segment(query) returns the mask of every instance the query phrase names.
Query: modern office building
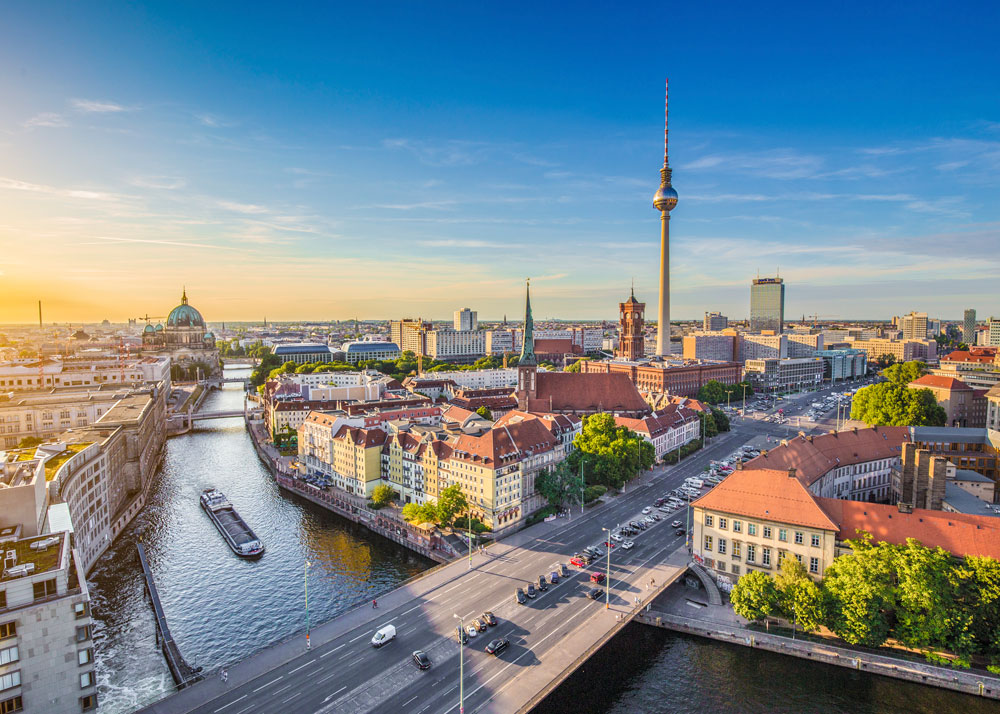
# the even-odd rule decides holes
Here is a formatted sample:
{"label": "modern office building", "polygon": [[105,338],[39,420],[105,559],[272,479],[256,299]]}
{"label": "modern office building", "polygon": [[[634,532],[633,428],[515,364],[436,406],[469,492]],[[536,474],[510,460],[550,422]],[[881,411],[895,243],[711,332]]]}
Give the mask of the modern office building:
{"label": "modern office building", "polygon": [[848,348],[841,349],[817,350],[813,356],[821,358],[824,362],[824,380],[835,382],[851,379],[859,379],[867,374],[867,354],[864,350]]}
{"label": "modern office building", "polygon": [[962,336],[962,341],[969,345],[973,345],[975,341],[976,323],[976,309],[966,309],[964,312],[964,318]]}
{"label": "modern office building", "polygon": [[991,316],[987,322],[987,328],[985,332],[986,346],[1000,346],[1000,320],[997,319]]}
{"label": "modern office building", "polygon": [[411,351],[418,355],[426,354],[426,341],[425,336],[427,332],[433,329],[433,324],[419,318],[415,319],[390,320],[390,342],[397,344],[402,352]]}
{"label": "modern office building", "polygon": [[747,360],[744,364],[746,376],[758,391],[777,392],[791,391],[817,386],[823,381],[824,371],[824,361],[816,356],[811,358],[793,358],[781,359],[775,358]]}
{"label": "modern office building", "polygon": [[690,360],[732,361],[737,359],[739,346],[742,341],[737,333],[731,334],[699,332],[683,336],[682,340],[683,350],[683,359]]}
{"label": "modern office building", "polygon": [[486,355],[486,331],[480,330],[467,331],[445,330],[432,330],[425,333],[425,354],[436,360],[454,363],[469,363],[474,362]]}
{"label": "modern office building", "polygon": [[787,335],[788,340],[787,349],[787,356],[793,358],[814,356],[816,352],[824,348],[824,336],[819,333],[815,334],[803,333],[791,333]]}
{"label": "modern office building", "polygon": [[284,362],[291,361],[300,364],[329,362],[332,358],[332,352],[326,344],[316,343],[295,343],[293,344],[279,344],[274,347],[273,354],[278,357]]}
{"label": "modern office building", "polygon": [[457,331],[473,331],[478,330],[478,319],[477,312],[473,311],[468,308],[464,308],[454,312],[454,329]]}
{"label": "modern office building", "polygon": [[372,341],[357,341],[345,343],[342,348],[345,356],[345,362],[356,365],[358,362],[371,360],[390,361],[400,359],[401,351],[398,345],[392,342]]}
{"label": "modern office building", "polygon": [[925,340],[928,336],[928,317],[926,312],[922,313],[912,312],[901,317],[898,322],[902,335],[902,339]]}
{"label": "modern office building", "polygon": [[728,326],[728,317],[718,312],[705,312],[703,322],[703,331],[717,331],[726,329]]}
{"label": "modern office building", "polygon": [[782,359],[788,357],[788,335],[776,333],[771,329],[762,334],[742,334],[739,344],[740,348],[738,360],[745,362],[749,360],[778,358]]}
{"label": "modern office building", "polygon": [[784,310],[785,288],[783,281],[779,276],[772,278],[757,278],[752,281],[750,311],[750,332],[758,332],[765,330],[770,330],[780,334],[783,330],[784,322]]}

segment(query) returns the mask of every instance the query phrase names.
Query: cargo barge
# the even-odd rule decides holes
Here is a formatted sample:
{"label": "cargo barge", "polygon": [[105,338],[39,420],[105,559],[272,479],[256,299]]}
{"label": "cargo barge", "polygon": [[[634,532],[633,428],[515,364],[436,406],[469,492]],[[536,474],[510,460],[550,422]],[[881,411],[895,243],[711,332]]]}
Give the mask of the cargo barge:
{"label": "cargo barge", "polygon": [[209,488],[204,490],[200,498],[201,505],[236,555],[246,558],[255,558],[263,554],[264,550],[263,544],[236,511],[228,500],[219,490]]}

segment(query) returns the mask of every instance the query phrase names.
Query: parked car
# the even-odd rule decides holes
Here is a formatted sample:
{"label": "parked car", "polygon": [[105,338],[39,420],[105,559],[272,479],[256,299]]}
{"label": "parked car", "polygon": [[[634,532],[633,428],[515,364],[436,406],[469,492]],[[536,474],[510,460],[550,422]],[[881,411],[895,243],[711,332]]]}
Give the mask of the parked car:
{"label": "parked car", "polygon": [[523,605],[527,603],[527,598],[523,589],[521,588],[517,588],[515,594],[516,602]]}
{"label": "parked car", "polygon": [[599,600],[603,594],[599,588],[592,588],[588,594],[591,599],[595,600]]}
{"label": "parked car", "polygon": [[549,575],[549,580],[553,585],[558,584],[559,580],[559,575],[557,571],[552,571]]}
{"label": "parked car", "polygon": [[613,549],[617,546],[615,545],[617,544],[612,541],[605,541],[601,544],[604,545],[606,548]]}
{"label": "parked car", "polygon": [[642,513],[645,515],[650,513],[652,509],[651,508],[647,506],[642,509]]}
{"label": "parked car", "polygon": [[505,638],[499,638],[492,641],[486,646],[485,651],[490,654],[497,656],[509,646],[509,640]]}
{"label": "parked car", "polygon": [[577,567],[582,568],[586,567],[590,561],[589,559],[585,559],[579,556],[574,556],[570,561],[571,564]]}
{"label": "parked car", "polygon": [[430,668],[431,662],[427,654],[421,650],[417,650],[412,653],[412,660],[420,670],[425,670]]}
{"label": "parked car", "polygon": [[487,627],[486,623],[479,619],[475,619],[472,624],[478,632],[482,632],[486,631]]}
{"label": "parked car", "polygon": [[489,626],[496,626],[498,623],[497,619],[491,611],[485,611],[482,615],[481,619]]}
{"label": "parked car", "polygon": [[592,572],[590,576],[590,581],[596,583],[600,583],[604,581],[605,577],[604,573],[598,572]]}
{"label": "parked car", "polygon": [[563,577],[567,577],[569,575],[569,571],[565,564],[560,564],[558,567],[559,574]]}
{"label": "parked car", "polygon": [[538,595],[534,584],[529,583],[526,589],[526,593],[529,598],[534,598]]}
{"label": "parked car", "polygon": [[659,521],[663,518],[659,515],[660,514],[655,513],[651,514],[651,518],[655,521]]}
{"label": "parked car", "polygon": [[670,525],[675,528],[679,528],[683,525],[681,521],[677,520],[674,520]]}
{"label": "parked car", "polygon": [[473,624],[470,624],[465,627],[467,633],[470,638],[477,636],[478,631],[477,627]]}
{"label": "parked car", "polygon": [[538,578],[538,589],[543,592],[547,590],[549,586],[544,575],[540,575]]}
{"label": "parked car", "polygon": [[613,533],[610,537],[612,541],[617,542],[615,543],[620,542],[623,538],[623,536],[618,533]]}

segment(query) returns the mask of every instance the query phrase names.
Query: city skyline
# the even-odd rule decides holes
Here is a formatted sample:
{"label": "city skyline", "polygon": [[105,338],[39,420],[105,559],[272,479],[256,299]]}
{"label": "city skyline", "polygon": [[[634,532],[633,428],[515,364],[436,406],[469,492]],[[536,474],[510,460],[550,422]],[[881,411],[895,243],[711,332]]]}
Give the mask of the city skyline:
{"label": "city skyline", "polygon": [[[172,7],[104,10],[67,5],[45,16],[29,5],[5,8],[0,56],[13,70],[0,80],[6,101],[0,111],[0,323],[33,323],[42,299],[47,323],[113,321],[170,310],[184,284],[207,318],[214,321],[380,319],[420,315],[443,319],[466,304],[488,321],[516,313],[522,280],[531,274],[540,318],[613,320],[634,276],[637,297],[651,304],[657,297],[657,217],[648,204],[657,181],[663,76],[674,81],[673,167],[685,191],[672,238],[671,305],[676,320],[718,310],[736,320],[748,317],[750,280],[779,269],[788,286],[786,313],[874,319],[917,310],[953,320],[973,306],[981,317],[1000,313],[996,290],[1000,213],[993,202],[1000,160],[1000,86],[990,70],[989,5],[976,9],[977,21],[929,6],[905,14],[868,8],[862,19],[802,9],[775,22],[746,7],[729,10],[734,21],[705,35],[710,20],[693,7],[674,11],[668,47],[638,13],[587,11],[572,19],[539,13],[531,27],[470,7],[433,22],[402,6],[394,14],[409,21],[384,26],[381,14],[359,8],[286,14],[277,26],[263,13]],[[787,37],[825,22],[808,53]],[[547,30],[558,20],[567,31],[553,40]],[[505,41],[483,53],[494,32]],[[882,35],[890,18],[899,38]]]}

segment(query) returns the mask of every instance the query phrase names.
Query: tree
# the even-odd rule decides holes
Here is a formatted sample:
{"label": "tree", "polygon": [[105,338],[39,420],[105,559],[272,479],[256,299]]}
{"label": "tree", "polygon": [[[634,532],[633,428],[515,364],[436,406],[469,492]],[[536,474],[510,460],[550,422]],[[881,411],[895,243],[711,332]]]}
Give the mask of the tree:
{"label": "tree", "polygon": [[586,358],[582,358],[564,368],[564,372],[574,373],[578,373],[581,371],[582,363],[588,359]]}
{"label": "tree", "polygon": [[567,504],[580,502],[584,489],[584,481],[578,470],[573,468],[566,460],[549,469],[543,469],[536,478],[535,485],[537,492],[547,499],[550,505],[560,508]]}
{"label": "tree", "polygon": [[806,631],[818,629],[826,620],[826,599],[824,593],[808,574],[803,564],[794,558],[786,557],[782,561],[779,573],[775,578],[775,584],[779,593],[779,610],[784,617],[793,622],[793,626],[799,626]]}
{"label": "tree", "polygon": [[908,361],[903,363],[893,364],[884,369],[881,373],[888,381],[895,384],[906,385],[914,381],[927,373],[927,364],[921,361]]}
{"label": "tree", "polygon": [[652,467],[655,457],[653,446],[627,427],[616,425],[613,415],[601,413],[586,417],[582,431],[574,441],[575,451],[570,454],[570,466],[575,469],[579,468],[581,458],[586,462],[586,472],[591,478],[590,482],[604,485],[610,488],[621,489],[627,481],[633,478],[641,471]]}
{"label": "tree", "polygon": [[491,411],[484,405],[476,409],[476,414],[490,421],[494,421]]}
{"label": "tree", "polygon": [[396,495],[396,493],[392,487],[383,483],[382,485],[376,486],[372,493],[371,500],[373,505],[379,508],[386,506],[391,502]]}
{"label": "tree", "polygon": [[452,484],[441,491],[438,498],[437,507],[438,523],[446,526],[452,524],[456,516],[469,510],[469,503],[459,484]]}
{"label": "tree", "polygon": [[717,404],[726,400],[726,395],[722,384],[716,380],[710,380],[698,390],[697,400],[713,404]]}
{"label": "tree", "polygon": [[933,549],[927,548],[914,539],[907,539],[907,545],[896,547],[894,565],[897,583],[897,602],[895,613],[894,636],[908,647],[926,649],[948,647],[950,643],[951,614],[955,611],[954,588],[950,578],[952,567],[951,555],[940,547]]}
{"label": "tree", "polygon": [[866,533],[860,539],[847,541],[853,552],[836,558],[826,571],[824,585],[830,597],[830,628],[840,637],[851,644],[875,647],[882,645],[889,636],[892,616],[896,601],[896,594],[893,584],[894,575],[889,550],[895,547],[885,543],[873,545],[871,535]]}
{"label": "tree", "polygon": [[437,523],[439,517],[436,505],[432,502],[428,502],[424,504],[410,503],[404,505],[402,511],[403,518],[408,522],[416,524],[429,523]]}
{"label": "tree", "polygon": [[18,448],[26,449],[36,447],[43,443],[43,439],[38,437],[23,437],[18,444]]}
{"label": "tree", "polygon": [[929,389],[912,389],[906,386],[889,382],[885,382],[861,388],[854,396],[851,411],[851,418],[862,421],[870,426],[943,426],[946,419],[945,411],[937,404],[933,394]]}
{"label": "tree", "polygon": [[711,413],[718,433],[730,431],[730,421],[728,416],[720,409],[712,408]]}
{"label": "tree", "polygon": [[957,575],[962,576],[965,586],[958,590],[956,602],[962,604],[972,616],[968,628],[972,642],[971,649],[988,657],[995,664],[1000,663],[1000,562],[992,558],[967,556]]}
{"label": "tree", "polygon": [[702,433],[707,438],[717,436],[719,432],[717,426],[716,422],[712,415],[706,412],[701,412],[699,416],[702,422]]}
{"label": "tree", "polygon": [[750,621],[759,621],[771,614],[778,611],[779,594],[773,578],[761,571],[752,571],[740,577],[730,594],[730,599],[736,614]]}

